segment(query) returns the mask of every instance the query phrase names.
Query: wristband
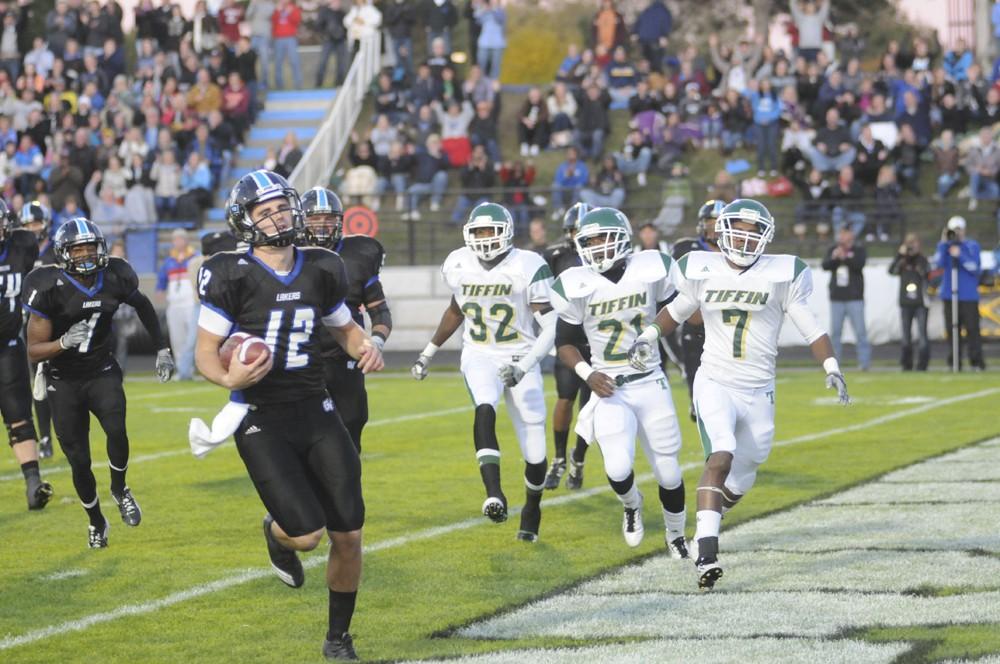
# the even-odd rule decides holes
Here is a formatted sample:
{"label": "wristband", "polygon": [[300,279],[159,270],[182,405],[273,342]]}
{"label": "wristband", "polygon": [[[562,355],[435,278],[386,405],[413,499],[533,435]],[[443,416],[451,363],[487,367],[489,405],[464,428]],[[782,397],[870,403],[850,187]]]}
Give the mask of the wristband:
{"label": "wristband", "polygon": [[837,374],[841,373],[838,361],[835,357],[829,357],[823,361],[823,368],[827,374]]}
{"label": "wristband", "polygon": [[380,353],[383,349],[386,341],[385,338],[374,333],[371,337],[372,343],[379,349]]}
{"label": "wristband", "polygon": [[662,334],[661,329],[657,323],[653,323],[639,334],[639,339],[647,342],[651,344],[657,343],[659,338]]}
{"label": "wristband", "polygon": [[421,353],[421,355],[429,359],[433,358],[439,347],[432,342],[430,342]]}
{"label": "wristband", "polygon": [[61,336],[58,340],[59,345],[62,350],[65,351],[69,350],[69,347],[65,346],[64,343],[64,336]]}
{"label": "wristband", "polygon": [[588,379],[595,371],[589,363],[581,360],[574,367],[574,371],[580,378],[586,382]]}

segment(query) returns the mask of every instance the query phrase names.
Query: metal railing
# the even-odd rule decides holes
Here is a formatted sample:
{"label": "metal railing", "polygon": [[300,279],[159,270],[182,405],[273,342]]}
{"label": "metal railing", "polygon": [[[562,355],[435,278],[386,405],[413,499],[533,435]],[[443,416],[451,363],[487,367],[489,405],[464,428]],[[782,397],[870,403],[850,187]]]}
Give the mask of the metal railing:
{"label": "metal railing", "polygon": [[327,116],[289,178],[290,184],[300,192],[315,186],[328,183],[347,143],[362,107],[371,82],[379,71],[381,55],[380,32],[362,40],[343,83],[339,90]]}

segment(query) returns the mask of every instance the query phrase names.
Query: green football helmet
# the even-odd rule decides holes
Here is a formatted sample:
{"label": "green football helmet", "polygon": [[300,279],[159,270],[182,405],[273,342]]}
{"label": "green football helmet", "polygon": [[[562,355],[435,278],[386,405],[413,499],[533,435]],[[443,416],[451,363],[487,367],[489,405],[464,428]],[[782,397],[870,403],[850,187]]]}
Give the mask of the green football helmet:
{"label": "green football helmet", "polygon": [[[511,214],[504,206],[496,203],[485,202],[479,204],[472,210],[466,223],[463,227],[463,235],[466,246],[481,259],[485,261],[490,261],[508,252],[513,247],[514,226]],[[483,229],[490,229],[493,233],[483,234],[478,232]]]}
{"label": "green football helmet", "polygon": [[594,208],[580,220],[574,241],[583,264],[598,273],[604,273],[629,255],[632,247],[631,243],[632,229],[628,218],[619,210],[612,208]]}
{"label": "green football helmet", "polygon": [[[736,199],[725,207],[717,219],[715,227],[719,246],[728,260],[737,265],[746,267],[754,263],[764,252],[768,243],[774,238],[774,220],[767,208],[758,201],[751,199]],[[755,225],[753,230],[734,228],[735,222],[743,222]]]}

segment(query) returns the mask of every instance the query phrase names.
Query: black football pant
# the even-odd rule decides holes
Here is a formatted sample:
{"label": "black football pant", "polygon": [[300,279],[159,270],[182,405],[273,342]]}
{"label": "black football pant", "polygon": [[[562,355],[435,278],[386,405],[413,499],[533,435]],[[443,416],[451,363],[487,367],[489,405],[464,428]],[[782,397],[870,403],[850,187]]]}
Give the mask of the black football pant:
{"label": "black football pant", "polygon": [[693,400],[693,385],[696,373],[700,366],[705,340],[705,329],[703,325],[696,325],[684,322],[681,329],[681,341],[682,355],[689,392]]}
{"label": "black football pant", "polygon": [[[959,363],[960,367],[964,347],[967,347],[969,360],[972,366],[985,368],[980,332],[979,301],[958,301],[959,346]],[[949,352],[948,357],[948,366],[952,365],[952,300],[944,300],[944,319],[947,335]],[[961,332],[964,328],[965,336],[961,336]]]}
{"label": "black football pant", "polygon": [[9,341],[0,341],[0,413],[5,424],[10,425],[17,422],[31,420],[31,391],[26,350],[24,344],[19,337]]}
{"label": "black football pant", "polygon": [[112,365],[92,378],[59,378],[49,375],[47,393],[51,407],[54,428],[61,448],[71,466],[73,483],[79,497],[84,504],[92,503],[97,496],[96,480],[91,468],[90,434],[90,413],[96,416],[107,437],[107,453],[110,464],[119,469],[126,469],[129,457],[129,442],[126,430],[126,400],[123,388],[123,377],[120,368],[112,361]]}
{"label": "black football pant", "polygon": [[358,453],[361,451],[361,435],[364,427],[368,420],[368,403],[364,375],[351,357],[332,359],[324,359],[324,375],[327,391],[332,397],[342,420]]}

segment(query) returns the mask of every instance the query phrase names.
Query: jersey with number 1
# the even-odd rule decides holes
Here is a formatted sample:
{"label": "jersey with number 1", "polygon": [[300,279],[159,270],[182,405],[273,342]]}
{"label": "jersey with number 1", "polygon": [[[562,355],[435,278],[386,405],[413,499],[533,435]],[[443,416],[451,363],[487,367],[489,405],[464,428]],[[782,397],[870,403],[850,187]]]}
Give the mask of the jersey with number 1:
{"label": "jersey with number 1", "polygon": [[527,354],[536,340],[532,304],[548,304],[551,298],[552,272],[545,260],[534,252],[513,249],[498,263],[491,268],[484,267],[477,256],[467,246],[451,252],[442,266],[442,274],[464,316],[463,349],[507,358]]}
{"label": "jersey with number 1", "polygon": [[755,389],[769,386],[774,380],[779,334],[788,307],[794,303],[805,303],[812,292],[811,271],[801,259],[790,255],[764,255],[748,268],[734,269],[720,252],[692,252],[677,260],[678,296],[668,307],[668,312],[676,321],[683,321],[700,308],[705,324],[706,339],[700,369],[715,382],[738,389]]}
{"label": "jersey with number 1", "polygon": [[215,255],[203,262],[198,275],[198,287],[202,305],[198,326],[213,334],[224,337],[239,331],[263,338],[272,351],[273,369],[258,383],[234,395],[232,399],[253,404],[285,403],[326,394],[320,343],[321,328],[325,325],[344,326],[352,320],[344,301],[347,294],[346,272],[342,259],[332,251],[320,248],[295,248],[293,267],[286,275],[273,270],[252,253],[223,252]]}
{"label": "jersey with number 1", "polygon": [[[671,299],[676,290],[673,280],[672,258],[662,252],[650,250],[629,255],[623,275],[617,283],[587,267],[572,267],[563,272],[553,285],[553,305],[561,319],[572,325],[582,325],[591,349],[591,364],[595,369],[612,377],[638,373],[628,363],[627,351],[645,327],[654,320],[660,304]],[[654,355],[648,364],[652,367],[660,364],[658,344],[653,350]]]}

